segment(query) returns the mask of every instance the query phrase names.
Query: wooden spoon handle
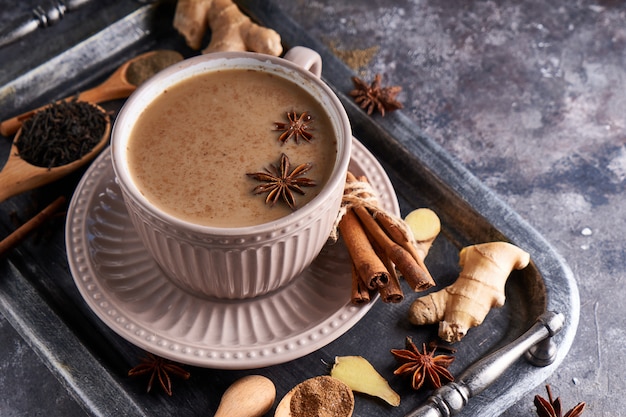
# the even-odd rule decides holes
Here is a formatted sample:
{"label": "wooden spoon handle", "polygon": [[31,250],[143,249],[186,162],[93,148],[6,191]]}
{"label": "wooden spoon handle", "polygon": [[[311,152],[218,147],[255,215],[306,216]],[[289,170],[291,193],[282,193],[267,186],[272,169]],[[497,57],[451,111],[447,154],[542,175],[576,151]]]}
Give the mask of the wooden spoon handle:
{"label": "wooden spoon handle", "polygon": [[110,136],[111,128],[111,123],[110,118],[103,109],[98,107],[101,112],[105,113],[106,119],[106,125],[105,130],[100,140],[87,154],[64,165],[52,167],[42,167],[31,164],[20,157],[16,144],[18,135],[14,140],[9,153],[9,156],[0,173],[0,203],[8,198],[49,183],[59,179],[87,163],[97,156],[107,144]]}
{"label": "wooden spoon handle", "polygon": [[[17,156],[10,157],[0,174],[0,202],[37,186],[42,185],[46,182],[48,177],[45,174],[46,169],[35,167],[27,163]],[[15,152],[13,146],[11,152]]]}
{"label": "wooden spoon handle", "polygon": [[78,95],[78,100],[94,103],[99,103],[119,99],[126,98],[138,87],[136,86],[119,80],[119,82],[113,83],[103,84],[99,86],[83,92]]}
{"label": "wooden spoon handle", "polygon": [[275,387],[272,381],[265,377],[260,375],[251,375],[242,378],[234,382],[224,393],[217,411],[214,417],[260,417],[268,411],[272,406],[274,402],[276,393]]}
{"label": "wooden spoon handle", "polygon": [[[33,110],[14,117],[1,122],[0,123],[0,133],[4,136],[11,136],[17,132],[22,125],[23,121],[31,117],[35,112],[39,110],[40,109]],[[39,109],[44,107],[44,106]]]}
{"label": "wooden spoon handle", "polygon": [[[128,97],[138,87],[129,83],[123,78],[127,65],[123,65],[101,84],[88,90],[83,91],[77,96],[77,100],[89,102],[94,104]],[[4,121],[0,122],[0,134],[8,137],[16,133],[22,125],[24,121],[31,117],[38,111],[43,109],[49,105],[45,105],[38,108],[13,117]],[[68,97],[63,100],[69,100],[75,97]]]}

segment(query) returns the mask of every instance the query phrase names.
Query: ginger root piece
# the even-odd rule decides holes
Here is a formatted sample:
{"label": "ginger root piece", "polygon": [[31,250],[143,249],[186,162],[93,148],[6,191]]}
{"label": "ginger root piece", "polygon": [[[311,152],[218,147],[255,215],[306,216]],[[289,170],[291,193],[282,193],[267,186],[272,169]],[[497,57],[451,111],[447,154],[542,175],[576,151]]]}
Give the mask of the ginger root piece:
{"label": "ginger root piece", "polygon": [[530,256],[527,252],[511,244],[504,242],[491,242],[466,247],[461,250],[459,263],[462,269],[456,282],[441,290],[416,299],[409,308],[409,321],[415,325],[439,323],[439,337],[448,342],[456,342],[461,340],[470,328],[480,325],[492,307],[501,307],[505,301],[504,286],[513,269],[523,269],[530,263]]}
{"label": "ginger root piece", "polygon": [[187,44],[194,49],[199,49],[207,27],[211,28],[211,39],[209,45],[201,52],[205,53],[221,51],[252,51],[277,56],[282,53],[281,36],[273,30],[253,23],[237,6],[232,0],[178,0],[173,23],[174,28],[185,37]]}
{"label": "ginger root piece", "polygon": [[202,40],[208,26],[207,14],[210,6],[213,0],[178,0],[176,7],[173,23],[173,27],[184,37],[188,46],[195,50],[200,49]]}
{"label": "ginger root piece", "polygon": [[364,358],[360,356],[337,356],[331,371],[331,376],[341,381],[350,387],[354,391],[380,398],[393,406],[398,406],[400,403],[400,397],[389,385],[386,379],[380,375],[370,363]]}
{"label": "ginger root piece", "polygon": [[439,234],[441,230],[441,223],[439,218],[435,212],[427,208],[419,208],[408,213],[404,220],[409,227],[413,234],[417,251],[423,259],[426,257],[435,239]]}

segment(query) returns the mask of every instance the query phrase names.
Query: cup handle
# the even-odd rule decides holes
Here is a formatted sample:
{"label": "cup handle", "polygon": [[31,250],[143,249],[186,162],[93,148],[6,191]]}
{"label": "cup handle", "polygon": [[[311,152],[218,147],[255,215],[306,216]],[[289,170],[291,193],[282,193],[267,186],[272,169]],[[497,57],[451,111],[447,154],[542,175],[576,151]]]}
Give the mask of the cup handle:
{"label": "cup handle", "polygon": [[300,46],[295,46],[287,51],[284,58],[310,71],[317,77],[321,77],[322,67],[322,60],[320,55],[315,50]]}

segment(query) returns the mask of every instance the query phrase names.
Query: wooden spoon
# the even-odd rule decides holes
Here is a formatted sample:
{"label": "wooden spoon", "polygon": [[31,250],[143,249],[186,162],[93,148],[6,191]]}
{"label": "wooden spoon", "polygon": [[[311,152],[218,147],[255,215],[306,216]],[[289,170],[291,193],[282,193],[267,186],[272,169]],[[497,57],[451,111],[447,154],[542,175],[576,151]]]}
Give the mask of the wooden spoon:
{"label": "wooden spoon", "polygon": [[[77,100],[89,102],[94,104],[127,97],[145,80],[167,66],[171,65],[182,60],[183,56],[176,51],[166,50],[156,50],[147,52],[128,61],[122,65],[106,80],[101,84],[91,89],[82,92],[77,96]],[[0,123],[0,134],[7,136],[13,135],[21,126],[23,121],[29,118],[36,112],[47,106],[43,106],[37,109],[32,110],[4,121]],[[132,76],[136,73],[132,70],[140,67],[141,65],[144,69],[143,76]]]}
{"label": "wooden spoon", "polygon": [[[317,402],[322,397],[326,396],[325,400],[336,401],[341,397],[339,393],[346,394],[341,398],[348,401],[342,401],[344,406],[340,408],[335,408],[335,417],[351,417],[354,410],[354,398],[352,390],[342,382],[329,376],[318,376],[304,381],[292,388],[281,400],[276,408],[274,417],[293,417],[291,410],[291,403],[292,399],[298,390],[302,390],[307,385],[314,383],[319,388],[316,397]],[[332,404],[328,402],[326,411],[329,413],[334,408]]]}
{"label": "wooden spoon", "polygon": [[223,395],[216,413],[213,417],[260,417],[270,410],[274,402],[276,394],[275,386],[272,381],[265,377],[260,375],[251,375],[242,378],[236,381],[227,389]]}
{"label": "wooden spoon", "polygon": [[[74,171],[93,159],[105,146],[108,142],[111,129],[111,123],[108,114],[106,117],[107,122],[104,134],[100,140],[91,150],[91,151],[80,158],[70,163],[64,165],[48,168],[34,165],[26,161],[19,156],[16,144],[21,132],[21,128],[14,139],[11,148],[9,158],[0,173],[0,203],[8,198],[23,192],[52,182]],[[107,114],[102,108],[98,108],[104,113]]]}
{"label": "wooden spoon", "polygon": [[290,404],[294,393],[297,388],[297,386],[289,391],[281,400],[277,406],[275,412],[274,417],[292,417],[290,409]]}

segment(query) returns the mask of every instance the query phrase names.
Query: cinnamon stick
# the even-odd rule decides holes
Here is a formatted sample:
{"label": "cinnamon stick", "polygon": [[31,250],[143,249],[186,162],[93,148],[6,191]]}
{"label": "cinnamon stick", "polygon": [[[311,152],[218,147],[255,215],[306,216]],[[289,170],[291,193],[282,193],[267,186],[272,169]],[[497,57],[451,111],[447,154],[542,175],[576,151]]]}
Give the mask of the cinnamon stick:
{"label": "cinnamon stick", "polygon": [[364,304],[370,302],[370,294],[368,290],[364,287],[362,282],[355,267],[352,263],[352,280],[351,299],[351,303],[355,305],[359,305]]}
{"label": "cinnamon stick", "polygon": [[408,251],[424,274],[423,278],[424,279],[414,283],[410,283],[411,287],[416,291],[422,291],[435,285],[434,280],[424,262],[425,255],[420,252],[413,242],[410,241],[405,235],[391,220],[386,214],[381,213],[376,216],[376,220],[383,230],[396,242],[406,250]]}
{"label": "cinnamon stick", "polygon": [[36,215],[18,228],[0,242],[0,257],[16,246],[27,237],[29,233],[33,231],[49,219],[65,204],[66,200],[65,196],[60,196]]}
{"label": "cinnamon stick", "polygon": [[[404,294],[402,290],[396,268],[392,261],[387,256],[382,256],[381,260],[385,265],[389,273],[389,284],[383,288],[379,288],[378,291],[382,301],[386,303],[398,303],[404,300]],[[372,245],[378,254],[384,254],[384,252],[378,245],[376,241],[372,241]]]}
{"label": "cinnamon stick", "polygon": [[359,220],[353,211],[350,208],[344,215],[339,223],[339,230],[357,271],[358,275],[365,285],[367,289],[373,290],[387,285],[389,281],[389,274],[386,268],[374,250]]}
{"label": "cinnamon stick", "polygon": [[[435,285],[434,281],[427,268],[411,243],[384,212],[376,213],[376,220],[365,206],[354,207],[355,214],[356,213],[370,237],[377,242],[378,245],[385,254],[397,267],[404,278],[414,291],[422,291]],[[363,176],[358,179],[351,173],[348,173],[347,180],[349,182],[358,181],[367,182],[367,178]],[[387,233],[387,229],[391,235],[394,239],[391,239]],[[386,226],[384,230],[381,226],[382,223]],[[396,243],[399,241],[404,244]],[[378,221],[380,218],[381,224]]]}
{"label": "cinnamon stick", "polygon": [[400,285],[399,279],[395,271],[390,274],[389,284],[383,288],[379,288],[379,293],[382,301],[386,303],[399,303],[404,300],[404,295]]}

